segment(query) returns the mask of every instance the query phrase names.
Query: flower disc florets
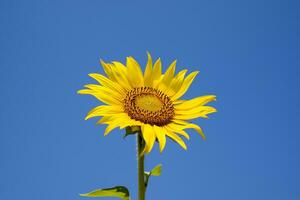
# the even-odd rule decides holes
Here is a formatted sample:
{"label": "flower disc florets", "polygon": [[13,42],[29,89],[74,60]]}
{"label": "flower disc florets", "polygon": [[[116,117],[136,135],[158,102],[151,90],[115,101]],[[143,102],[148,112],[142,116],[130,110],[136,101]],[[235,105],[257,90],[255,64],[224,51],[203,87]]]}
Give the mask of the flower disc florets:
{"label": "flower disc florets", "polygon": [[129,91],[124,99],[124,110],[131,118],[142,122],[148,124],[160,126],[163,126],[169,123],[172,119],[174,115],[174,107],[172,102],[169,97],[159,90],[149,87],[138,87],[140,88],[135,88]]}

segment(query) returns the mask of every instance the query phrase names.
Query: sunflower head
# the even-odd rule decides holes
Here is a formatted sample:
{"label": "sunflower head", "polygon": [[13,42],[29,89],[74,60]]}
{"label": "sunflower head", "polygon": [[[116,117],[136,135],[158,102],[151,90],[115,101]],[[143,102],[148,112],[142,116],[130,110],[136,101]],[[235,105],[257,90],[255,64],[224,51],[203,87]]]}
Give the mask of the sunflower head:
{"label": "sunflower head", "polygon": [[146,124],[162,126],[167,125],[172,119],[174,115],[174,107],[172,102],[169,97],[158,90],[150,87],[138,87],[140,88],[135,88],[128,92],[124,101],[124,110],[131,118],[142,122]]}
{"label": "sunflower head", "polygon": [[106,75],[96,73],[88,74],[98,82],[98,84],[91,84],[85,85],[85,89],[79,90],[78,94],[88,94],[93,96],[104,104],[91,109],[86,118],[87,119],[94,117],[103,117],[96,123],[101,124],[108,124],[103,135],[106,135],[116,128],[137,127],[145,142],[145,147],[144,152],[149,153],[153,148],[155,141],[158,141],[161,153],[166,145],[167,137],[178,143],[182,148],[187,149],[186,145],[182,138],[190,139],[185,129],[195,129],[205,140],[205,137],[200,127],[189,120],[199,118],[207,118],[207,115],[216,111],[216,109],[206,104],[217,99],[214,95],[201,96],[188,100],[181,99],[188,89],[196,76],[198,72],[193,72],[187,75],[187,70],[181,70],[175,75],[176,61],[173,62],[163,74],[161,61],[159,58],[153,65],[151,56],[148,52],[148,62],[143,73],[137,61],[131,57],[127,57],[125,65],[119,62],[106,63],[101,60],[101,64]]}

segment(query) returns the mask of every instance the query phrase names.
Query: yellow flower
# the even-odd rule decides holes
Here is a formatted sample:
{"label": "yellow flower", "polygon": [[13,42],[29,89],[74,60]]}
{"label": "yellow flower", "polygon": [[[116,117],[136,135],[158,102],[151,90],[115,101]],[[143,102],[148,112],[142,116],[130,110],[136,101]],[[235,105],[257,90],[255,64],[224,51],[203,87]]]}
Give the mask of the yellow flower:
{"label": "yellow flower", "polygon": [[160,58],[153,65],[151,56],[148,53],[148,61],[144,73],[142,71],[140,66],[136,60],[131,57],[127,57],[126,66],[119,62],[106,63],[100,60],[107,77],[96,73],[88,74],[100,84],[91,84],[85,85],[85,89],[79,90],[78,94],[88,94],[93,96],[105,104],[96,107],[89,112],[86,119],[94,117],[102,117],[96,124],[108,124],[103,135],[106,135],[114,129],[118,127],[121,129],[128,127],[139,127],[145,143],[144,153],[149,153],[154,145],[155,141],[158,141],[161,153],[166,145],[166,136],[178,143],[182,148],[187,149],[186,145],[180,136],[190,139],[185,129],[194,129],[205,139],[203,132],[199,126],[188,121],[197,118],[207,118],[207,115],[216,111],[216,109],[210,106],[205,106],[208,103],[217,99],[214,95],[201,96],[190,100],[182,100],[180,99],[185,93],[198,73],[198,71],[192,72],[186,76],[187,70],[182,70],[175,75],[176,61],[171,64],[164,74],[162,74],[162,66]]}

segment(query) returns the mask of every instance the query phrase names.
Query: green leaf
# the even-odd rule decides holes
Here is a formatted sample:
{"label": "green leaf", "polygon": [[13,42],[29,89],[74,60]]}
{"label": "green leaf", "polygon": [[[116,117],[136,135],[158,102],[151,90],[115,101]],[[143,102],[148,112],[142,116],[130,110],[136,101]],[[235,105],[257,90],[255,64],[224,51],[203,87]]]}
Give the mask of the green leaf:
{"label": "green leaf", "polygon": [[161,175],[162,165],[163,164],[160,164],[156,166],[150,171],[150,175],[155,176],[160,176]]}
{"label": "green leaf", "polygon": [[92,191],[88,193],[82,194],[80,194],[80,196],[87,197],[116,197],[120,198],[124,200],[130,200],[129,191],[126,187],[122,186],[116,186],[116,187],[101,189],[97,189]]}
{"label": "green leaf", "polygon": [[149,180],[150,176],[159,176],[161,175],[162,165],[163,164],[159,164],[153,168],[150,172],[146,172],[146,171],[144,172],[145,178],[145,185],[147,188]]}

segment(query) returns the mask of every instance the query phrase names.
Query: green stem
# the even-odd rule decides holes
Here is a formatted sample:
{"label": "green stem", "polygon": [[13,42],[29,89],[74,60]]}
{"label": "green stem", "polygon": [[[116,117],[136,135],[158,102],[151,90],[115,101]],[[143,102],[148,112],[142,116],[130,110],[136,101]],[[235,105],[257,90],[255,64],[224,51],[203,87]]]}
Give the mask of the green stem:
{"label": "green stem", "polygon": [[140,132],[138,132],[137,135],[137,152],[138,170],[138,200],[145,200],[145,182],[144,177],[145,179],[144,172],[144,155],[142,155],[143,147],[144,147],[143,140],[143,139]]}

